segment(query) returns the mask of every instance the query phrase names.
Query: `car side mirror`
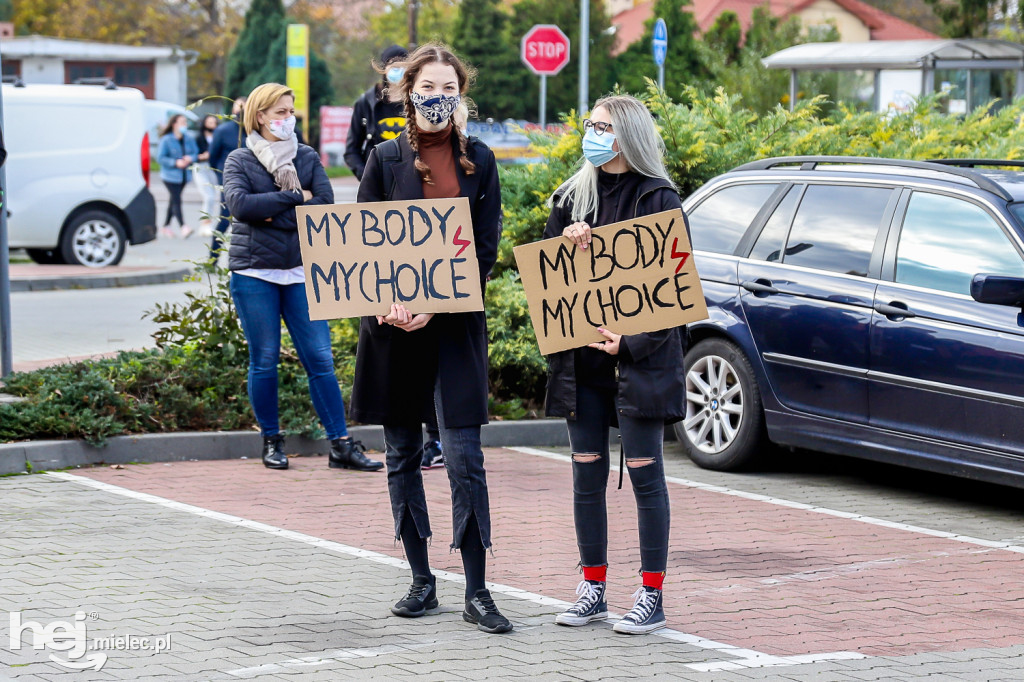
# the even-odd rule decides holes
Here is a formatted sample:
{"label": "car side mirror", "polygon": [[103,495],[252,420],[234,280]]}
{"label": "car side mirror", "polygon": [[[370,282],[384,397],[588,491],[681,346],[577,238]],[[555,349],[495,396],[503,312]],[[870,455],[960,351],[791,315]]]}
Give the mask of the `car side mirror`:
{"label": "car side mirror", "polygon": [[970,292],[973,299],[981,303],[1019,307],[1024,306],[1024,278],[987,274],[976,274],[973,278],[971,283]]}

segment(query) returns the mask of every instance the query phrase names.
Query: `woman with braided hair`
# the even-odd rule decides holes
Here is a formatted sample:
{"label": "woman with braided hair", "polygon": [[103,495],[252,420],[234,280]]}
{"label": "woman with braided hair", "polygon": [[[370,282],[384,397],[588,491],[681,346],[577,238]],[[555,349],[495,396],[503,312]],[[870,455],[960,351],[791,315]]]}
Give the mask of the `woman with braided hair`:
{"label": "woman with braided hair", "polygon": [[[363,423],[384,425],[387,476],[397,538],[401,539],[414,578],[410,589],[390,610],[400,617],[417,617],[438,607],[435,579],[430,570],[427,551],[430,529],[418,452],[423,445],[421,425],[435,408],[451,490],[454,539],[450,547],[461,551],[466,580],[464,619],[488,634],[508,632],[513,626],[498,610],[485,586],[486,550],[491,546],[489,502],[479,427],[488,422],[487,333],[484,312],[430,314],[394,304],[387,315],[361,319],[352,402],[352,417]],[[425,44],[401,62],[391,61],[386,68],[403,70],[398,82],[389,88],[389,97],[404,104],[408,124],[400,136],[377,145],[369,156],[358,192],[358,202],[467,197],[470,206],[481,288],[495,262],[501,230],[500,189],[495,158],[490,149],[476,138],[467,138],[456,120],[474,73],[443,45]]]}

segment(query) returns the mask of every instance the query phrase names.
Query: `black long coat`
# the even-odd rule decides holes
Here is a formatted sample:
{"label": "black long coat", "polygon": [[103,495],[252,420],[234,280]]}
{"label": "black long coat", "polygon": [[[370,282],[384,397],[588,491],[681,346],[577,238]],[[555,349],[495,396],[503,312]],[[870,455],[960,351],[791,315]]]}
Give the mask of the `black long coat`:
{"label": "black long coat", "polygon": [[[432,397],[435,379],[439,375],[444,408],[443,421],[447,427],[466,427],[488,423],[488,377],[487,332],[485,312],[436,314],[423,329],[407,332],[387,324],[379,325],[374,317],[364,317],[361,321],[352,398],[352,417],[359,422],[377,424],[416,424],[427,420],[433,411]],[[459,163],[455,164],[462,196],[469,198],[482,291],[488,274],[495,263],[502,226],[501,196],[496,163],[492,150],[475,138],[470,138],[466,154],[477,168],[472,175],[466,175]],[[405,132],[394,142],[388,141],[374,148],[369,157],[358,191],[358,202],[423,199],[422,179],[414,166],[414,156]],[[401,159],[389,163],[390,172],[384,173],[381,166],[382,153],[397,143]],[[458,160],[457,137],[453,134],[452,140]]]}
{"label": "black long coat", "polygon": [[[616,414],[637,418],[662,419],[668,424],[685,418],[685,381],[683,363],[685,328],[668,328],[655,332],[621,336],[617,367]],[[576,420],[576,404],[577,379],[574,350],[556,352],[548,356],[549,371],[546,401],[546,415]],[[679,196],[666,180],[647,178],[637,186],[635,196],[623,198],[614,217],[615,222],[682,207]],[[564,228],[573,223],[571,203],[559,208],[556,201],[545,227],[544,238],[561,237]],[[592,217],[588,222],[593,227],[600,227]]]}

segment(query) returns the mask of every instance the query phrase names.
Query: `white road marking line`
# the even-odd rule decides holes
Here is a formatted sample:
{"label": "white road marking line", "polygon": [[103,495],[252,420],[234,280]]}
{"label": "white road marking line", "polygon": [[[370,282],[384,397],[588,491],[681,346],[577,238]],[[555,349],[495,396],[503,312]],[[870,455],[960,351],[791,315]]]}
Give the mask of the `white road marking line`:
{"label": "white road marking line", "polygon": [[[675,477],[665,477],[668,482],[703,490],[815,513],[838,517],[862,523],[933,536],[969,544],[1024,554],[1024,546],[1016,545],[1006,542],[989,540],[892,521],[783,499]],[[570,456],[530,447],[506,447],[504,449],[566,462],[571,462]]]}
{"label": "white road marking line", "polygon": [[[292,540],[340,554],[367,560],[406,570],[410,568],[406,561],[386,555],[286,529],[140,492],[66,472],[46,472],[46,476],[87,486],[110,493],[210,519]],[[737,657],[733,660],[684,665],[695,670],[724,670],[744,668],[790,666],[819,661],[861,659],[867,656],[853,652],[834,652],[799,656],[777,657],[696,636],[668,628],[663,628],[648,634],[706,650],[716,650]],[[490,591],[539,605],[565,609],[573,604],[499,583],[487,582]],[[465,584],[465,577],[457,572],[434,571],[435,578]],[[340,650],[338,656],[353,658],[362,656],[355,650]],[[532,449],[525,454],[537,454],[562,459],[562,455]],[[292,659],[304,664],[317,665],[314,661],[318,657],[306,657],[299,659]],[[619,619],[620,615],[609,612],[609,620]],[[508,448],[520,451],[526,450],[521,448]]]}

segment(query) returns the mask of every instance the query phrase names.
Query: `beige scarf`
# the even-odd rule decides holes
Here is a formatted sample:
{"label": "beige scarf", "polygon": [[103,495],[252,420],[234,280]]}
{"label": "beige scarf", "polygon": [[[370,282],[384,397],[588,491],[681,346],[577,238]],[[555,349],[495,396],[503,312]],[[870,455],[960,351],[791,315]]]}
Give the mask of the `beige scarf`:
{"label": "beige scarf", "polygon": [[294,134],[288,139],[272,142],[267,140],[253,130],[246,138],[246,146],[254,152],[260,162],[274,178],[276,184],[283,190],[290,190],[303,191],[293,161],[297,153],[298,139]]}

